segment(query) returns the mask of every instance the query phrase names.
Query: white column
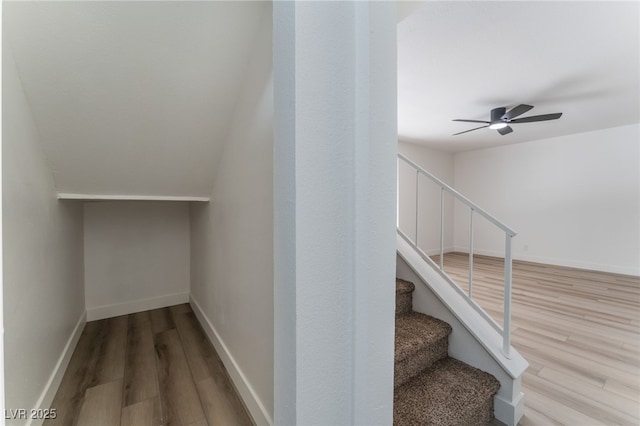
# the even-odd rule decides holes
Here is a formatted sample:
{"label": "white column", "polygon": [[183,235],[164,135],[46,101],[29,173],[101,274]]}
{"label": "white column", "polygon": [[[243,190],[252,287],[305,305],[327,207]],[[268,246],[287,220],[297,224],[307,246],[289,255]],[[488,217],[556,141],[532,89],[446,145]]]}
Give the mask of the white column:
{"label": "white column", "polygon": [[274,420],[276,424],[388,424],[392,423],[396,193],[396,4],[391,2],[276,2],[274,6],[274,252],[275,313]]}

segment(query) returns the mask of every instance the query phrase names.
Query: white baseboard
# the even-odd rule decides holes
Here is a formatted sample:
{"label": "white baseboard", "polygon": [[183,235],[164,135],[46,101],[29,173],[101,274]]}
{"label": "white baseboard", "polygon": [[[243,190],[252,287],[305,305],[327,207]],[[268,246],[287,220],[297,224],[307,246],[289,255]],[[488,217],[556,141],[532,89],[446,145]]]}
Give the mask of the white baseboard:
{"label": "white baseboard", "polygon": [[[513,252],[513,259],[522,261],[580,269],[594,271],[627,275],[636,276],[640,276],[640,269],[634,267],[600,264],[590,262],[586,262],[567,259],[561,259],[538,256],[530,255],[519,252],[517,253]],[[503,258],[505,253],[492,250],[474,249],[474,254]],[[457,246],[453,251],[465,253],[468,253],[468,247],[461,247]]]}
{"label": "white baseboard", "polygon": [[[76,346],[84,328],[87,318],[87,313],[85,310],[79,319],[60,356],[57,363],[34,408],[44,410],[50,408],[56,393],[59,387]],[[43,419],[31,419],[27,422],[27,426],[37,426],[42,424]]]}
{"label": "white baseboard", "polygon": [[267,411],[262,402],[245,376],[219,335],[215,328],[204,313],[199,305],[190,294],[190,303],[195,314],[222,361],[237,390],[245,404],[253,419],[258,426],[267,425],[273,425],[273,420]]}
{"label": "white baseboard", "polygon": [[[426,249],[422,248],[421,249],[426,255],[430,257],[433,256],[437,256],[441,253],[439,248],[424,250]],[[444,246],[443,251],[445,254],[456,251],[453,247],[445,247]]]}
{"label": "white baseboard", "polygon": [[154,309],[185,303],[189,303],[189,292],[184,293],[179,293],[132,301],[123,303],[87,308],[87,321],[91,321],[114,317]]}
{"label": "white baseboard", "polygon": [[601,264],[563,259],[558,259],[535,256],[531,256],[521,253],[514,253],[514,259],[536,263],[568,267],[586,270],[626,275],[640,276],[640,269],[638,268],[622,266]]}

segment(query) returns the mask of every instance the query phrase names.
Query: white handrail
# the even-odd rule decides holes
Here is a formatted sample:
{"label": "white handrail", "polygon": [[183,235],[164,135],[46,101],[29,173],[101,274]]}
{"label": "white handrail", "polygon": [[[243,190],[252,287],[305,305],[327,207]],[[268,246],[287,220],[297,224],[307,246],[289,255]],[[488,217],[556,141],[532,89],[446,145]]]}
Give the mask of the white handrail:
{"label": "white handrail", "polygon": [[459,287],[444,271],[444,191],[448,192],[470,208],[470,220],[469,231],[470,235],[469,258],[469,269],[468,292],[467,299],[475,309],[480,309],[484,317],[495,327],[500,327],[472,300],[473,276],[473,227],[474,223],[473,218],[474,213],[478,213],[505,233],[504,299],[503,317],[503,326],[501,330],[503,338],[502,353],[507,358],[511,359],[511,338],[510,334],[511,324],[512,273],[512,252],[511,241],[517,233],[450,186],[401,154],[398,154],[398,158],[406,163],[416,171],[416,186],[415,190],[416,204],[415,231],[415,241],[411,241],[398,227],[398,231],[421,255],[426,256],[418,245],[418,233],[419,203],[418,178],[421,173],[440,187],[440,229],[439,266],[440,272],[454,286]]}
{"label": "white handrail", "polygon": [[511,234],[512,237],[518,234],[513,230],[470,200],[453,188],[406,157],[402,154],[398,153],[398,157],[404,161],[416,170],[430,179],[476,212],[480,214],[495,225],[507,233]]}

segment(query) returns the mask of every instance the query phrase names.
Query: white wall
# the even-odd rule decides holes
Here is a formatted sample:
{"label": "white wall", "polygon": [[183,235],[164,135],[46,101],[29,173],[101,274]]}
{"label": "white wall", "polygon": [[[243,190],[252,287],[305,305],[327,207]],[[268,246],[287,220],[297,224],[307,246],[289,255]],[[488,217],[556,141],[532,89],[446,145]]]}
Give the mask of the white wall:
{"label": "white wall", "polygon": [[[455,187],[518,232],[513,244],[515,258],[539,262],[621,273],[640,275],[640,125],[632,125],[585,133],[455,154]],[[500,233],[489,234],[480,227],[474,236],[478,253],[503,254],[504,238]],[[464,250],[467,246],[465,233],[468,226],[468,213],[457,210],[455,248]]]}
{"label": "white wall", "polygon": [[271,8],[265,6],[265,12],[244,81],[230,129],[217,170],[210,204],[191,204],[191,295],[195,310],[214,343],[246,404],[258,424],[270,423],[273,415],[273,155],[272,117]]}
{"label": "white wall", "polygon": [[62,372],[66,354],[73,350],[74,338],[81,330],[84,314],[82,205],[78,202],[58,201],[52,175],[40,146],[40,135],[21,85],[10,50],[5,42],[3,46],[3,97],[2,136],[3,230],[4,300],[6,409],[48,407],[53,397]]}
{"label": "white wall", "polygon": [[189,208],[187,203],[169,202],[114,201],[110,202],[87,202],[84,206],[84,225],[85,293],[88,320],[94,320],[187,302],[190,278]]}
{"label": "white wall", "polygon": [[[429,255],[439,253],[440,247],[440,188],[430,180],[421,175],[418,182],[419,190],[418,227],[418,246]],[[402,154],[447,184],[453,187],[454,175],[454,158],[453,154],[405,142],[399,140],[398,147],[398,152]],[[399,182],[398,186],[399,208],[398,212],[400,229],[412,239],[415,239],[416,217],[415,201],[416,197],[416,177],[415,170],[404,162],[399,160]],[[444,251],[449,251],[453,249],[454,230],[454,198],[446,193],[445,198],[444,231]]]}

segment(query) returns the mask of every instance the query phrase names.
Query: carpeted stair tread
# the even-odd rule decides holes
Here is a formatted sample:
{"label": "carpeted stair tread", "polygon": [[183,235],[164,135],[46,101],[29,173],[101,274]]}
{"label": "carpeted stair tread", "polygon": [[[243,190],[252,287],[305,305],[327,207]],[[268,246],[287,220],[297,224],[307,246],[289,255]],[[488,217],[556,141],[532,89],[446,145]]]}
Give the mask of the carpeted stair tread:
{"label": "carpeted stair tread", "polygon": [[396,296],[400,294],[410,293],[414,291],[415,287],[416,286],[412,283],[398,278],[396,280]]}
{"label": "carpeted stair tread", "polygon": [[434,344],[444,338],[446,339],[452,330],[451,326],[445,322],[430,316],[415,312],[410,313],[396,318],[395,331],[395,362],[398,363],[409,356]]}
{"label": "carpeted stair tread", "polygon": [[408,382],[394,390],[394,414],[393,423],[397,426],[427,425],[450,426],[486,425],[493,419],[493,398],[500,386],[499,382],[491,375],[452,358],[448,357],[439,361]]}

